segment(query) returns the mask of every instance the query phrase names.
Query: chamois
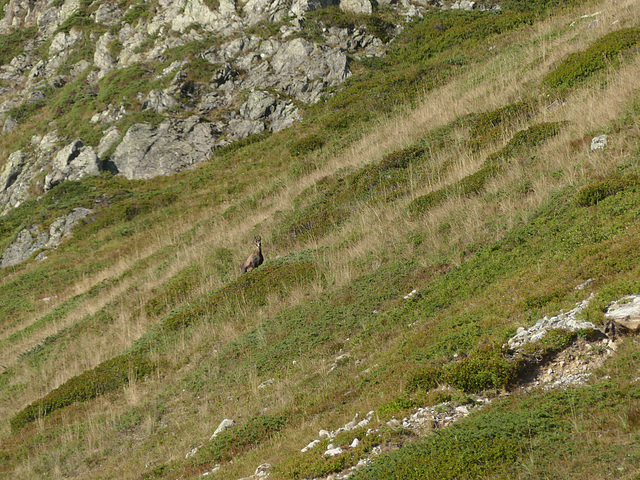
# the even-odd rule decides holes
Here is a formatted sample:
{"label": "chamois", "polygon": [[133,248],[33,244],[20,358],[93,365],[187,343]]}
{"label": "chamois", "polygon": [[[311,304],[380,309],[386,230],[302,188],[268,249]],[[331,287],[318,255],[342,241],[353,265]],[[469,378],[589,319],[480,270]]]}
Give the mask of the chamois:
{"label": "chamois", "polygon": [[261,236],[256,236],[254,240],[257,250],[252,253],[241,265],[241,269],[242,273],[248,272],[256,268],[262,264],[264,260],[261,249]]}

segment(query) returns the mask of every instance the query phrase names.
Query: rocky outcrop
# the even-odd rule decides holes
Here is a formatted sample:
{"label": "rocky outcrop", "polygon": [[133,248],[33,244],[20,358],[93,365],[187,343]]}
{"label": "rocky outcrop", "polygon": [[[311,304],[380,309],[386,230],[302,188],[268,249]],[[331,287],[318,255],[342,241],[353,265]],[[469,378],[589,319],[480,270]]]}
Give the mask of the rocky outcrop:
{"label": "rocky outcrop", "polygon": [[[24,229],[19,233],[17,237],[5,250],[0,258],[0,268],[3,268],[16,265],[27,260],[33,255],[46,249],[53,249],[57,248],[65,237],[71,234],[74,227],[82,220],[88,216],[94,211],[84,208],[76,208],[72,212],[65,216],[55,219],[51,224],[48,229],[43,229],[39,226],[34,226],[28,229]],[[37,258],[41,260],[47,258],[41,253]]]}
{"label": "rocky outcrop", "polygon": [[44,185],[45,191],[64,181],[80,179],[88,175],[99,175],[101,163],[93,148],[85,146],[80,140],[76,140],[66,147],[57,153],[52,163],[52,169],[50,173],[46,175]]}
{"label": "rocky outcrop", "polygon": [[168,120],[155,127],[148,124],[136,124],[130,127],[122,141],[115,150],[110,160],[119,173],[130,179],[148,179],[156,176],[172,174],[193,166],[208,158],[216,144],[217,137],[219,130],[215,124],[203,121],[196,115],[183,120]]}
{"label": "rocky outcrop", "polygon": [[[104,168],[132,179],[146,179],[158,175],[169,175],[207,160],[215,148],[263,131],[277,132],[301,120],[301,105],[320,101],[329,87],[335,87],[350,76],[350,57],[383,56],[387,45],[361,25],[353,28],[327,28],[313,42],[303,35],[304,13],[337,4],[345,11],[369,15],[373,10],[372,0],[220,0],[214,8],[203,0],[161,0],[154,5],[105,2],[89,4],[74,0],[53,3],[42,0],[9,0],[0,23],[0,35],[35,26],[36,34],[19,45],[14,57],[0,68],[0,121],[4,133],[22,128],[20,114],[12,114],[18,106],[43,105],[57,90],[81,78],[84,97],[99,96],[103,88],[116,88],[108,84],[112,74],[136,64],[155,74],[137,93],[126,98],[110,95],[110,105],[89,114],[91,124],[105,129],[97,146],[82,138],[54,138],[66,147],[56,154],[40,147],[38,138],[29,145],[0,159],[0,215],[21,204],[35,192],[42,193],[62,182],[96,174]],[[193,79],[193,57],[167,59],[173,48],[202,48],[196,55],[204,71],[212,71],[210,78]],[[142,109],[166,118],[156,126],[138,122],[121,132],[122,122]],[[268,37],[245,33],[250,26],[287,20]],[[403,16],[417,15],[434,3],[428,0],[421,4],[393,3]],[[390,39],[401,30],[400,26],[384,35]],[[99,28],[85,28],[88,18]],[[164,61],[170,64],[155,71]],[[44,45],[47,56],[40,57]],[[68,104],[79,104],[75,97]],[[55,131],[55,117],[51,124]]]}

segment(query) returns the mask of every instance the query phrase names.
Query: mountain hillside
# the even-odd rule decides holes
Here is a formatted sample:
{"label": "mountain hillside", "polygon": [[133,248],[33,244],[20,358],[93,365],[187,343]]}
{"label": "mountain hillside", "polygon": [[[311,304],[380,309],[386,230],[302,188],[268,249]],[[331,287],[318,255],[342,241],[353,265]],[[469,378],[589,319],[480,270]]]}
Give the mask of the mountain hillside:
{"label": "mountain hillside", "polygon": [[[3,0],[0,29],[0,478],[183,479],[540,479],[640,479],[640,61],[640,10],[633,0],[373,1],[95,0],[39,1]],[[259,247],[265,262],[243,274],[241,264]]]}

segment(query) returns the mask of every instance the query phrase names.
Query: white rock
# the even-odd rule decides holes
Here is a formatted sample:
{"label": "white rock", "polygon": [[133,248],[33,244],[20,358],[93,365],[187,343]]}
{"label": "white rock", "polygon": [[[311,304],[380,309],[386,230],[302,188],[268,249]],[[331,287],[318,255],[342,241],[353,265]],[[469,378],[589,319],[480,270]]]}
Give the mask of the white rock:
{"label": "white rock", "polygon": [[600,150],[606,148],[607,144],[607,135],[599,135],[601,136],[594,137],[591,142],[590,149],[591,151]]}
{"label": "white rock", "polygon": [[235,421],[231,419],[224,419],[219,425],[211,437],[210,440],[211,441],[221,433],[227,429],[235,425]]}
{"label": "white rock", "polygon": [[360,442],[358,438],[355,438],[350,445],[350,448],[357,448]]}

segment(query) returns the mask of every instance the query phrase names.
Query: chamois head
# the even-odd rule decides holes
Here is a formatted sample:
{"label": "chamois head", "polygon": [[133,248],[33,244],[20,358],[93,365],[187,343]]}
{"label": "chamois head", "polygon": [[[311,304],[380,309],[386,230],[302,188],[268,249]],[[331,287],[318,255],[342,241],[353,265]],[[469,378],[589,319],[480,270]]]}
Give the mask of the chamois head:
{"label": "chamois head", "polygon": [[261,237],[257,235],[254,239],[254,242],[257,248],[241,265],[241,269],[242,273],[248,272],[256,268],[263,263],[264,259],[261,249]]}

